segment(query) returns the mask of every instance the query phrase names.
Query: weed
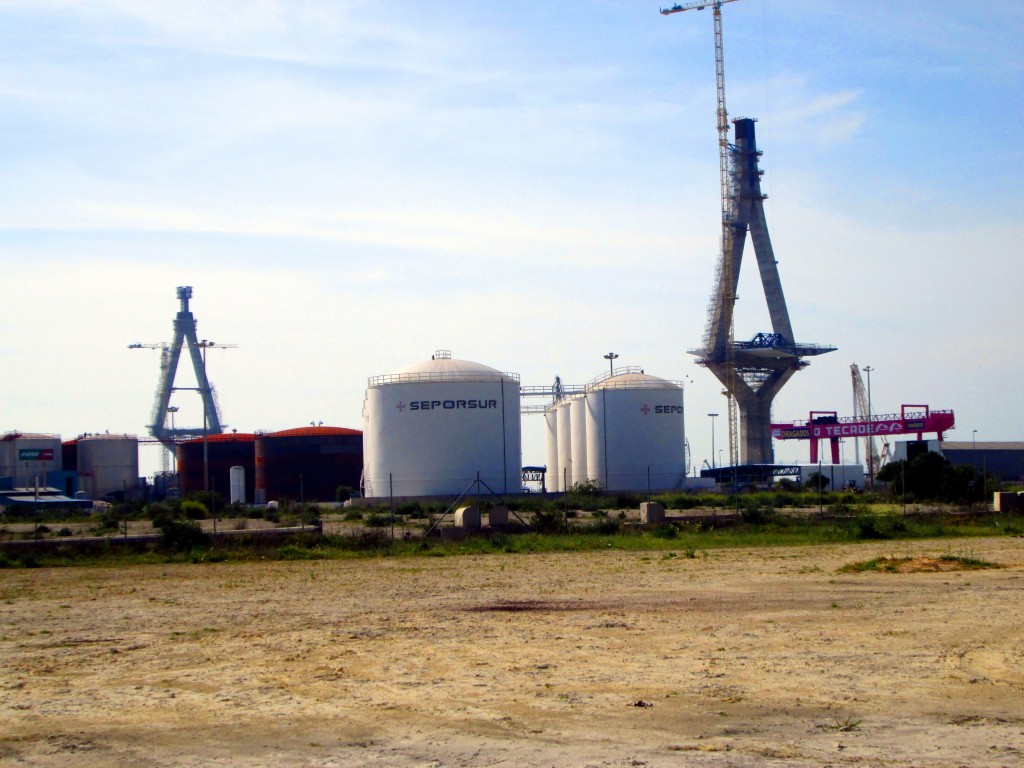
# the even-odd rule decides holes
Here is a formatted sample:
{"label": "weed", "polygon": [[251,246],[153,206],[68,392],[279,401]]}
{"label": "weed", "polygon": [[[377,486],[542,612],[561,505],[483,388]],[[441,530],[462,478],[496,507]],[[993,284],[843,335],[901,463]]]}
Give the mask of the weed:
{"label": "weed", "polygon": [[851,732],[858,729],[862,722],[862,720],[855,720],[850,717],[840,719],[839,717],[833,716],[834,723],[823,726],[828,729],[839,732]]}

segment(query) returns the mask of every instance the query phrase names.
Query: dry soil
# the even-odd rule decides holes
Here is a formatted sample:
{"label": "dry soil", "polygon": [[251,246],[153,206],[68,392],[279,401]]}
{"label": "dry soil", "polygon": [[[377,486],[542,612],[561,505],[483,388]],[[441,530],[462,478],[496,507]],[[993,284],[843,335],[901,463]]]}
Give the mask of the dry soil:
{"label": "dry soil", "polygon": [[[506,555],[0,571],[0,766],[168,766],[1021,766],[1024,755],[1024,538],[703,551]],[[946,553],[974,556],[1005,565],[997,570],[848,574],[839,567],[878,556],[914,557]]]}

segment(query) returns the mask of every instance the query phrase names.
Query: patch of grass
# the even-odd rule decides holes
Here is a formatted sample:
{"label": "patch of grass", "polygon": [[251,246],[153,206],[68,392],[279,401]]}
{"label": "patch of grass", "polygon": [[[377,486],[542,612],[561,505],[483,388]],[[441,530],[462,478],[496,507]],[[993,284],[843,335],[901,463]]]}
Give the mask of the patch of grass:
{"label": "patch of grass", "polygon": [[908,557],[880,557],[865,561],[844,565],[838,572],[847,573],[878,572],[891,573],[938,572],[999,568],[1003,565],[968,556],[946,554],[935,557],[928,556]]}
{"label": "patch of grass", "polygon": [[309,548],[292,544],[280,547],[277,551],[276,556],[277,560],[319,560],[324,559],[329,556],[319,547],[313,548]]}

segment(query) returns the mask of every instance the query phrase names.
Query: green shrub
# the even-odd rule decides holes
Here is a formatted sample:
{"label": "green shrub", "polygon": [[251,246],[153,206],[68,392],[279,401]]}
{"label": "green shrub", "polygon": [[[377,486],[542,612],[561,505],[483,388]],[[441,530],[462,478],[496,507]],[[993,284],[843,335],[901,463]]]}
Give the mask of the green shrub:
{"label": "green shrub", "polygon": [[187,552],[200,547],[209,546],[210,538],[195,522],[171,520],[166,522],[161,531],[160,543],[163,548],[175,553]]}
{"label": "green shrub", "polygon": [[561,509],[554,509],[546,510],[542,509],[535,512],[533,518],[533,525],[537,532],[544,533],[550,533],[563,532],[568,529],[566,518]]}
{"label": "green shrub", "polygon": [[762,525],[769,522],[775,518],[775,510],[772,506],[763,504],[751,503],[743,506],[740,511],[741,520],[746,523],[752,525]]}
{"label": "green shrub", "polygon": [[672,523],[661,525],[651,530],[651,534],[656,538],[669,540],[677,538],[680,530],[673,524]]}
{"label": "green shrub", "polygon": [[853,521],[855,537],[860,540],[882,540],[892,538],[891,534],[885,531],[876,517],[868,515],[863,515]]}
{"label": "green shrub", "polygon": [[181,505],[181,511],[188,520],[202,520],[207,518],[209,513],[207,507],[201,502],[189,500],[184,500]]}

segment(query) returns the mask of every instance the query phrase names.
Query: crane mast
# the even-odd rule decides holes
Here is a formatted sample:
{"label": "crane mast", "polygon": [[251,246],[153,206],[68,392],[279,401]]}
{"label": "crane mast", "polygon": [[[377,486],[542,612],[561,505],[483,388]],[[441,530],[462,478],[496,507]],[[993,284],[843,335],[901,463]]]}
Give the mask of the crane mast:
{"label": "crane mast", "polygon": [[[736,466],[740,463],[738,440],[738,411],[735,395],[735,367],[733,357],[734,335],[733,311],[736,298],[734,288],[732,254],[733,250],[731,204],[733,193],[729,154],[729,127],[725,93],[724,54],[721,5],[736,0],[712,0],[712,2],[693,2],[660,9],[660,13],[665,16],[689,10],[702,10],[710,5],[713,9],[716,86],[716,118],[718,137],[720,176],[721,223],[720,252],[713,297],[724,295],[722,311],[728,314],[728,334],[725,362],[730,373],[730,380],[723,393],[727,398],[727,406],[730,466]],[[710,315],[705,334],[705,347],[709,346],[713,319]]]}
{"label": "crane mast", "polygon": [[871,428],[873,417],[870,410],[865,386],[858,364],[850,364],[855,410],[855,414],[869,423],[869,434],[864,436],[865,455],[871,472],[877,472],[888,458],[890,448],[887,440],[882,435],[883,452],[880,457]]}

